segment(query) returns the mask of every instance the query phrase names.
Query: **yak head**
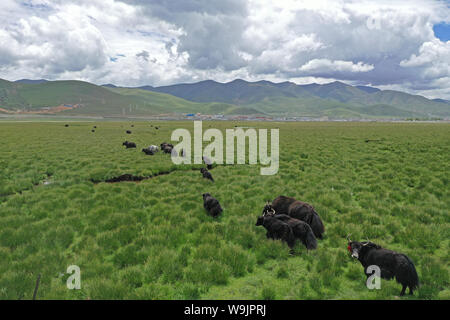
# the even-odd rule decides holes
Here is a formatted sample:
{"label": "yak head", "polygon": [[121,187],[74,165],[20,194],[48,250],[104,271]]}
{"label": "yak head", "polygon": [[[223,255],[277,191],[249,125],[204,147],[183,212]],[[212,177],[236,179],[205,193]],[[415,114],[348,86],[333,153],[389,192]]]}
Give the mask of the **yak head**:
{"label": "yak head", "polygon": [[125,141],[125,143],[124,141],[122,145],[126,146],[128,143],[128,141]]}
{"label": "yak head", "polygon": [[201,196],[203,196],[203,200],[204,199],[211,196],[210,193],[205,193]]}
{"label": "yak head", "polygon": [[202,173],[206,172],[207,170],[205,168],[201,168],[200,171]]}
{"label": "yak head", "polygon": [[263,209],[262,214],[263,216],[270,215],[274,215],[275,213],[275,211],[271,204],[272,203],[267,202]]}
{"label": "yak head", "polygon": [[356,259],[360,259],[360,257],[366,254],[368,250],[381,248],[380,246],[376,244],[369,241],[359,242],[355,241],[351,241],[348,237],[348,245],[347,249],[350,253],[352,257]]}
{"label": "yak head", "polygon": [[260,216],[257,218],[257,222],[256,222],[255,226],[259,226],[263,225],[264,221],[264,216]]}

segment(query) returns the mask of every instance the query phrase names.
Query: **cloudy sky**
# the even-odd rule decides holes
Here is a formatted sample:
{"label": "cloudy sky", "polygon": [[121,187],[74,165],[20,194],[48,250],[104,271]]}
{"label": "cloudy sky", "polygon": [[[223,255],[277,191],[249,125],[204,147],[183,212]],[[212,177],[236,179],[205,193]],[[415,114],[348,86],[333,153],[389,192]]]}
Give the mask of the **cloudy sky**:
{"label": "cloudy sky", "polygon": [[46,78],[50,80],[77,79],[99,84],[110,83],[125,86],[151,85],[156,86],[210,79],[225,82],[238,78],[253,81],[264,79],[279,82],[288,80],[300,84],[315,82],[322,83],[338,80],[351,84],[373,85],[382,89],[395,89],[423,95],[432,98],[450,98],[450,2],[441,0],[370,0],[351,1],[329,0],[154,0],[0,0],[0,78],[9,80]]}

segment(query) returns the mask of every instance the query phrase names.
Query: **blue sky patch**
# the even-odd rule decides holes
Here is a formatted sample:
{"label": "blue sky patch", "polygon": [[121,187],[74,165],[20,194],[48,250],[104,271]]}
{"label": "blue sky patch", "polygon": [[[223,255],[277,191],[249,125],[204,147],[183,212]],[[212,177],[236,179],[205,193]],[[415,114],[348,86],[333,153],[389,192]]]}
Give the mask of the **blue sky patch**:
{"label": "blue sky patch", "polygon": [[450,40],[450,24],[442,23],[441,23],[433,26],[433,30],[436,37],[445,42]]}

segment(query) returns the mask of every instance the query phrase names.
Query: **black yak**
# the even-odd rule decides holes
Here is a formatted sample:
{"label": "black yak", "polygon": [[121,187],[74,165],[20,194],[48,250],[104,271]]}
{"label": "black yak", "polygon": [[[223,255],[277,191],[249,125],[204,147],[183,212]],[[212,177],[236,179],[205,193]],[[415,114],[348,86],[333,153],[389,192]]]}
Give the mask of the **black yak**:
{"label": "black yak", "polygon": [[395,277],[396,281],[402,285],[400,296],[403,296],[407,287],[409,288],[409,294],[412,295],[414,290],[419,286],[419,279],[415,267],[412,261],[405,255],[391,250],[385,249],[378,245],[369,241],[361,242],[351,241],[349,238],[348,246],[347,248],[353,258],[358,259],[364,268],[364,271],[368,278],[367,272],[367,268],[372,265],[375,265],[379,267],[381,272],[381,278],[389,280]]}
{"label": "black yak", "polygon": [[168,146],[167,146],[163,149],[164,153],[168,154],[171,154],[173,149],[172,147]]}
{"label": "black yak", "polygon": [[147,155],[154,155],[155,152],[152,150],[148,148],[143,148],[142,151],[143,152]]}
{"label": "black yak", "polygon": [[161,149],[164,153],[171,154],[174,147],[173,145],[165,142],[163,142],[163,144],[162,142],[160,146],[161,148]]}
{"label": "black yak", "polygon": [[323,223],[313,206],[309,204],[295,199],[295,198],[283,196],[279,196],[272,201],[272,203],[266,205],[263,210],[263,214],[267,213],[272,212],[276,214],[286,214],[292,217],[305,222],[309,224],[313,231],[316,238],[322,239],[322,235],[325,230]]}
{"label": "black yak", "polygon": [[95,132],[94,128],[93,130],[92,128],[91,132]]}
{"label": "black yak", "polygon": [[211,180],[213,183],[214,181],[214,180],[211,174],[207,169],[203,168],[201,168],[200,171],[202,174],[204,179],[205,178]]}
{"label": "black yak", "polygon": [[173,145],[165,142],[164,142],[160,144],[160,146],[162,150],[167,147],[172,147],[173,149]]}
{"label": "black yak", "polygon": [[218,200],[213,197],[208,193],[204,193],[203,196],[203,203],[204,207],[209,214],[214,217],[216,217],[221,214],[223,210],[220,205],[218,201]]}
{"label": "black yak", "polygon": [[288,245],[290,249],[290,253],[293,254],[293,248],[295,244],[295,236],[291,227],[285,222],[275,218],[271,215],[259,216],[255,225],[258,226],[263,226],[267,230],[266,237],[273,239],[279,239],[285,241]]}
{"label": "black yak", "polygon": [[273,217],[279,220],[286,222],[291,228],[293,232],[295,237],[299,239],[308,250],[313,250],[317,248],[317,241],[311,228],[306,222],[296,219],[284,214],[280,214],[278,215],[273,215]]}
{"label": "black yak", "polygon": [[129,134],[133,133],[129,130],[126,130],[127,135],[128,134]]}
{"label": "black yak", "polygon": [[65,124],[65,127],[69,127],[69,125],[67,124]]}
{"label": "black yak", "polygon": [[126,141],[121,145],[126,146],[127,150],[129,148],[136,148],[136,144],[133,142]]}

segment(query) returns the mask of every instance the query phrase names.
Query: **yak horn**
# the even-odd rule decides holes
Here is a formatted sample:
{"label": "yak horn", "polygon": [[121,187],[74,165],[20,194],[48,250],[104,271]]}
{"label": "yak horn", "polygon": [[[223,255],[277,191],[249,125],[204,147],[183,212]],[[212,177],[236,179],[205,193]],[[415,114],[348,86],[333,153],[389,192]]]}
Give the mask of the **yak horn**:
{"label": "yak horn", "polygon": [[349,242],[352,242],[350,238],[351,234],[348,234],[347,237],[346,237]]}

